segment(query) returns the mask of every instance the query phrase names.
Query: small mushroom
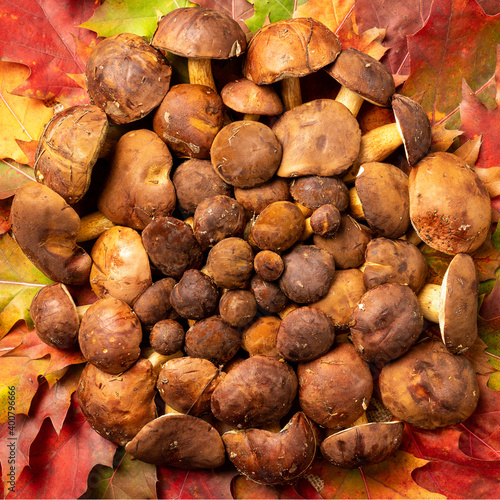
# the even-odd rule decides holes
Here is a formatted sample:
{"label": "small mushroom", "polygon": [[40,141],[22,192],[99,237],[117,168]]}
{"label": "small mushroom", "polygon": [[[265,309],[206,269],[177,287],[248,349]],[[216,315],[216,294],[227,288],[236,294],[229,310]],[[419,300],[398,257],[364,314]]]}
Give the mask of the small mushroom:
{"label": "small mushroom", "polygon": [[296,480],[308,471],[316,455],[316,438],[314,429],[312,424],[303,412],[296,412],[285,427],[278,433],[256,428],[224,432],[222,436],[228,456],[231,461],[240,472],[255,482],[269,485],[290,483]]}
{"label": "small mushroom", "polygon": [[304,206],[314,210],[326,204],[332,204],[341,212],[345,211],[349,205],[349,193],[346,185],[339,177],[325,177],[314,175],[310,175],[292,179],[290,186],[290,193],[294,200]]}
{"label": "small mushroom", "polygon": [[242,347],[247,351],[250,356],[258,355],[262,355],[274,357],[278,359],[282,357],[278,352],[276,347],[277,335],[281,321],[281,319],[275,316],[261,316],[244,329],[242,337]]}
{"label": "small mushroom", "polygon": [[185,333],[184,329],[180,323],[171,319],[163,319],[154,324],[150,332],[149,337],[150,345],[157,353],[168,356],[172,355],[180,351],[184,347],[185,339]]}
{"label": "small mushroom", "polygon": [[250,281],[250,289],[254,295],[259,307],[270,313],[277,313],[283,310],[287,305],[289,301],[288,297],[284,293],[277,282],[264,280],[257,274],[252,277]]}
{"label": "small mushroom", "polygon": [[275,176],[268,181],[253,188],[241,188],[235,187],[234,192],[234,196],[239,203],[251,214],[260,214],[269,204],[279,201],[290,201],[289,183],[286,179]]}
{"label": "small mushroom", "polygon": [[220,435],[213,426],[201,418],[177,413],[169,413],[153,420],[144,426],[133,439],[126,444],[125,450],[138,460],[148,463],[189,470],[205,468],[209,469],[222,466],[225,462],[225,449]]}
{"label": "small mushroom", "polygon": [[252,321],[257,313],[258,307],[255,297],[251,291],[247,290],[229,290],[223,294],[219,302],[219,313],[222,319],[227,323],[236,328],[242,327]]}
{"label": "small mushroom", "polygon": [[10,216],[13,236],[21,249],[31,262],[51,280],[69,285],[81,285],[87,282],[92,264],[91,258],[84,249],[77,245],[76,239],[80,226],[80,219],[74,209],[58,194],[47,186],[36,182],[30,182],[17,189],[12,203]]}
{"label": "small mushroom", "polygon": [[270,250],[262,250],[255,255],[254,260],[254,267],[255,271],[263,280],[270,281],[275,281],[280,277],[284,270],[284,265],[282,257],[277,253]]}
{"label": "small mushroom", "polygon": [[325,204],[314,210],[309,219],[306,219],[306,225],[309,220],[309,225],[312,233],[326,238],[330,238],[334,236],[340,227],[341,221],[341,213],[335,205],[331,204]]}

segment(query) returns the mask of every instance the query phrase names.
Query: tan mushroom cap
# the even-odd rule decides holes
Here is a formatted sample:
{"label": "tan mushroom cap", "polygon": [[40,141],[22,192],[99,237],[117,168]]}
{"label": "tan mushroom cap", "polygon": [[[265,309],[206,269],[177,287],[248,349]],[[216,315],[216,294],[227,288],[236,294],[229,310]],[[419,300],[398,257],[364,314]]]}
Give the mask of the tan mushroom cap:
{"label": "tan mushroom cap", "polygon": [[159,417],[145,425],[139,432],[125,447],[126,451],[136,458],[144,462],[190,470],[204,468],[215,468],[223,465],[225,461],[225,449],[221,436],[213,426],[204,420],[190,415],[176,414],[171,413]]}
{"label": "tan mushroom cap", "polygon": [[301,77],[314,72],[334,61],[340,51],[340,42],[338,38],[331,30],[321,23],[311,18],[296,18],[272,23],[262,28],[254,35],[249,44],[243,73],[246,78],[259,85],[273,83],[288,77]]}
{"label": "tan mushroom cap", "polygon": [[284,113],[274,125],[273,130],[283,147],[283,156],[277,175],[281,177],[292,177],[308,175],[330,176],[341,175],[352,165],[359,153],[361,138],[361,132],[357,121],[347,107],[340,103],[330,99],[318,99],[298,106]]}
{"label": "tan mushroom cap", "polygon": [[410,214],[412,224],[421,239],[431,247],[444,253],[452,255],[459,253],[470,253],[476,250],[487,238],[491,223],[491,203],[487,189],[474,171],[460,158],[450,153],[438,152],[427,156],[411,169],[409,177]]}
{"label": "tan mushroom cap", "polygon": [[378,106],[389,106],[391,102],[391,98],[395,92],[395,84],[392,75],[384,65],[370,55],[350,47],[347,49],[342,50],[333,63],[325,68],[325,71],[342,85],[359,95],[364,99]]}
{"label": "tan mushroom cap", "polygon": [[442,339],[448,350],[454,353],[462,352],[471,346],[475,342],[478,333],[477,328],[478,292],[479,281],[473,258],[467,254],[457,254],[452,260],[445,274],[441,288],[441,300],[439,314],[439,323]]}
{"label": "tan mushroom cap", "polygon": [[281,114],[283,110],[283,104],[274,89],[270,86],[266,86],[258,85],[245,78],[241,78],[227,84],[222,89],[220,95],[225,105],[229,108],[237,112],[247,114],[272,116]]}
{"label": "tan mushroom cap", "polygon": [[155,47],[188,58],[225,59],[239,55],[247,49],[246,37],[239,24],[229,16],[221,12],[201,7],[193,8],[188,7],[175,9],[161,18],[151,43]]}
{"label": "tan mushroom cap", "polygon": [[87,282],[92,264],[92,260],[85,250],[76,244],[76,238],[80,225],[80,219],[74,209],[68,205],[60,195],[45,185],[35,182],[30,182],[18,189],[12,203],[11,212],[11,219],[13,236],[28,259],[51,280],[72,285],[81,285]]}
{"label": "tan mushroom cap", "polygon": [[338,432],[328,437],[322,442],[320,447],[322,455],[330,462],[338,467],[351,469],[379,463],[385,460],[395,453],[400,446],[403,437],[404,423],[400,421],[374,422],[352,427]]}

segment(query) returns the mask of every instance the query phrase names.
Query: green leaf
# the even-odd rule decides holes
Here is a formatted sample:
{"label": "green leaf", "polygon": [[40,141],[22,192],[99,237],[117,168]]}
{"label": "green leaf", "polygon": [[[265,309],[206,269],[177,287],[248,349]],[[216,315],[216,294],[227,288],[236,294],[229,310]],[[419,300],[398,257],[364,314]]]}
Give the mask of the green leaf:
{"label": "green leaf", "polygon": [[120,33],[132,33],[151,39],[157,26],[158,14],[164,15],[171,11],[181,7],[191,7],[197,5],[186,0],[159,0],[155,2],[147,1],[138,2],[134,0],[105,0],[94,12],[93,16],[86,22],[79,26],[95,31],[101,37],[108,37]]}
{"label": "green leaf", "polygon": [[2,181],[0,188],[0,199],[4,199],[14,195],[15,192],[18,188],[27,183],[35,180],[33,168],[29,167],[30,166],[20,164],[12,160],[2,160],[0,163],[0,177]]}
{"label": "green leaf", "polygon": [[250,4],[254,4],[254,15],[246,21],[248,28],[254,33],[264,26],[267,16],[271,22],[273,22],[288,19],[293,17],[294,9],[299,6],[305,4],[308,0],[299,0],[295,2],[294,0],[279,0],[275,1],[265,0],[248,0]]}
{"label": "green leaf", "polygon": [[29,309],[32,299],[40,288],[52,282],[30,262],[10,235],[6,233],[0,236],[0,339],[6,335],[18,320],[22,319],[31,325],[31,320],[29,316]]}

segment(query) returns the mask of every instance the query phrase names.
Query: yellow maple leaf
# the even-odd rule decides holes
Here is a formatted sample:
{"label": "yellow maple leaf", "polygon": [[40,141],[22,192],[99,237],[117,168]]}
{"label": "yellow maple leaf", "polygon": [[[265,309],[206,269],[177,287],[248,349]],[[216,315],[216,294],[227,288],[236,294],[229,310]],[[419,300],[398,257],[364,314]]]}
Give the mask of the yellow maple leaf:
{"label": "yellow maple leaf", "polygon": [[53,115],[53,109],[46,107],[41,100],[32,98],[12,95],[11,91],[29,77],[30,69],[23,64],[8,62],[0,62],[0,158],[8,158],[25,165],[29,160],[15,140],[29,141],[38,140],[46,124]]}

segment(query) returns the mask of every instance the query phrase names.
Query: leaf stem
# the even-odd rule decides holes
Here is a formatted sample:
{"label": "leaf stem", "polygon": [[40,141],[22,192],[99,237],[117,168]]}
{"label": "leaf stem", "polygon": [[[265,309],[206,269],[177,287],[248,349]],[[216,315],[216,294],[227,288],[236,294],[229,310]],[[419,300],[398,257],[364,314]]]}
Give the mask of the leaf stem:
{"label": "leaf stem", "polygon": [[4,284],[9,285],[14,285],[32,287],[36,287],[40,288],[46,286],[46,284],[29,283],[25,282],[19,282],[3,280],[0,280],[0,285]]}
{"label": "leaf stem", "polygon": [[14,117],[23,131],[28,137],[29,139],[33,141],[34,139],[30,134],[23,124],[19,119],[1,92],[0,93],[0,97],[4,104],[10,112]]}
{"label": "leaf stem", "polygon": [[458,424],[465,429],[472,437],[474,437],[480,442],[487,448],[493,452],[498,456],[500,457],[500,453],[473,432],[462,423]]}
{"label": "leaf stem", "polygon": [[17,167],[17,166],[10,163],[4,159],[2,161],[8,166],[19,173],[25,176],[31,180],[35,181],[35,178],[29,175],[21,169]]}
{"label": "leaf stem", "polygon": [[372,499],[371,498],[367,484],[365,476],[363,472],[362,467],[358,467],[359,471],[363,481],[366,493],[367,493],[367,498],[370,499]]}

